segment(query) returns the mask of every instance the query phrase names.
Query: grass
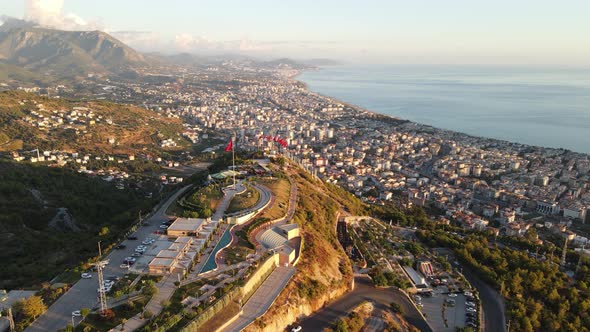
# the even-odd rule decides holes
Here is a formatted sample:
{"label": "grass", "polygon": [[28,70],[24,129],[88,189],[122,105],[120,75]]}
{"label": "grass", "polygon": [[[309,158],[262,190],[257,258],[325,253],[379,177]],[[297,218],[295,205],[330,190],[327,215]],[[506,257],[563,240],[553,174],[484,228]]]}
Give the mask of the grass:
{"label": "grass", "polygon": [[81,273],[71,270],[67,270],[62,273],[56,277],[55,282],[56,283],[74,284],[75,283],[80,280],[81,276]]}
{"label": "grass", "polygon": [[224,309],[214,316],[199,328],[199,330],[204,331],[215,331],[221,327],[221,326],[240,312],[239,304],[235,302],[231,302],[231,303],[227,305]]}
{"label": "grass", "polygon": [[255,189],[250,186],[247,186],[247,190],[244,193],[234,196],[230,203],[226,213],[232,213],[244,210],[252,207],[256,205],[260,198],[260,193]]}
{"label": "grass", "polygon": [[105,320],[96,313],[91,314],[86,317],[84,321],[77,325],[75,331],[109,331],[121,323],[123,319],[128,319],[141,312],[147,303],[147,302],[144,298],[132,302],[134,305],[125,304],[112,309],[115,315],[113,319]]}
{"label": "grass", "polygon": [[274,195],[275,199],[274,203],[267,209],[264,212],[261,216],[261,218],[267,218],[270,220],[272,220],[283,217],[287,212],[289,203],[290,189],[290,185],[289,180],[283,178],[272,180],[266,180],[260,182],[264,185],[269,188]]}
{"label": "grass", "polygon": [[249,254],[253,254],[255,251],[252,249],[245,246],[232,246],[234,247],[226,248],[225,250],[225,254],[226,264],[231,265],[244,261]]}

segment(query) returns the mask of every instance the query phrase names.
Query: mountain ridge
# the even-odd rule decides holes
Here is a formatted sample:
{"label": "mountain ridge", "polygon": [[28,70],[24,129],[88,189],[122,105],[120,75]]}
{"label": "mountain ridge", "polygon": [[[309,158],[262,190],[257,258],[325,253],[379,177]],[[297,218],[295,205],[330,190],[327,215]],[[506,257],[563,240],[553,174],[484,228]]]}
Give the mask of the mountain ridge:
{"label": "mountain ridge", "polygon": [[41,74],[56,73],[60,76],[79,76],[93,73],[112,74],[122,71],[148,66],[148,62],[143,55],[107,33],[100,31],[67,31],[36,27],[9,24],[0,26],[0,64],[16,66],[33,73]]}

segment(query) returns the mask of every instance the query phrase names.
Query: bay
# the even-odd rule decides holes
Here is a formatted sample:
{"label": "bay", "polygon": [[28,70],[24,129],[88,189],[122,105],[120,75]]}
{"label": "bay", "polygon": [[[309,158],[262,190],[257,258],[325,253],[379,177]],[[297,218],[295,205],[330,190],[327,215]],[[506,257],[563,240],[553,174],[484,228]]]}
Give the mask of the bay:
{"label": "bay", "polygon": [[539,146],[570,149],[577,152],[590,153],[590,68],[485,67],[481,66],[415,66],[345,65],[328,67],[318,70],[304,72],[296,78],[306,83],[310,90],[350,103],[371,111],[441,128],[479,136]]}

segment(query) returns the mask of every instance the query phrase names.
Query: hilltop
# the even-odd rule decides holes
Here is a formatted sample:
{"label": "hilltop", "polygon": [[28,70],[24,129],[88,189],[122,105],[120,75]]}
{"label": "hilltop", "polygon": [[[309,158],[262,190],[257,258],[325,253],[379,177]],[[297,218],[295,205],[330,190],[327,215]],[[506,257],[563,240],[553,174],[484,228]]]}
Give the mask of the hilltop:
{"label": "hilltop", "polygon": [[38,148],[42,150],[57,150],[69,152],[92,152],[98,154],[121,154],[156,153],[161,149],[157,146],[162,140],[171,138],[177,140],[178,148],[189,143],[180,137],[183,129],[181,119],[164,117],[157,112],[130,105],[124,105],[101,101],[79,101],[49,98],[18,91],[0,92],[0,151],[29,150]]}
{"label": "hilltop", "polygon": [[134,71],[138,68],[148,66],[148,62],[143,55],[128,46],[105,32],[97,31],[66,31],[36,27],[25,23],[11,22],[0,26],[0,64],[3,70],[8,70],[8,76],[18,75],[19,72],[27,72],[30,78],[45,81],[51,81],[67,77],[84,77],[90,74],[119,74],[129,71]]}
{"label": "hilltop", "polygon": [[245,330],[250,331],[274,331],[279,330],[292,323],[302,315],[308,315],[319,309],[325,304],[349,291],[351,287],[353,277],[351,264],[349,259],[338,242],[335,227],[337,216],[341,214],[355,214],[364,212],[364,205],[350,194],[341,189],[316,180],[299,169],[290,176],[293,184],[298,186],[299,197],[294,220],[301,228],[303,237],[301,258],[297,266],[297,272],[265,315],[260,318]]}

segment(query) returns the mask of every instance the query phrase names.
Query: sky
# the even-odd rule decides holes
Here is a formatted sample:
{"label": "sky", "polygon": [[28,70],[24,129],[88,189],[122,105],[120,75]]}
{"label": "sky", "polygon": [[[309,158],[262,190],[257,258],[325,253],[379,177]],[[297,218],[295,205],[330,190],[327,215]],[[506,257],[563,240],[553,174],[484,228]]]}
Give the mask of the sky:
{"label": "sky", "polygon": [[590,65],[590,0],[323,0],[99,0],[0,0],[0,14],[34,21],[44,26],[69,30],[103,30],[141,51],[154,51],[166,53],[188,52],[199,54],[236,53],[262,57],[289,57],[297,59],[328,58],[344,62],[392,64],[482,64]]}

